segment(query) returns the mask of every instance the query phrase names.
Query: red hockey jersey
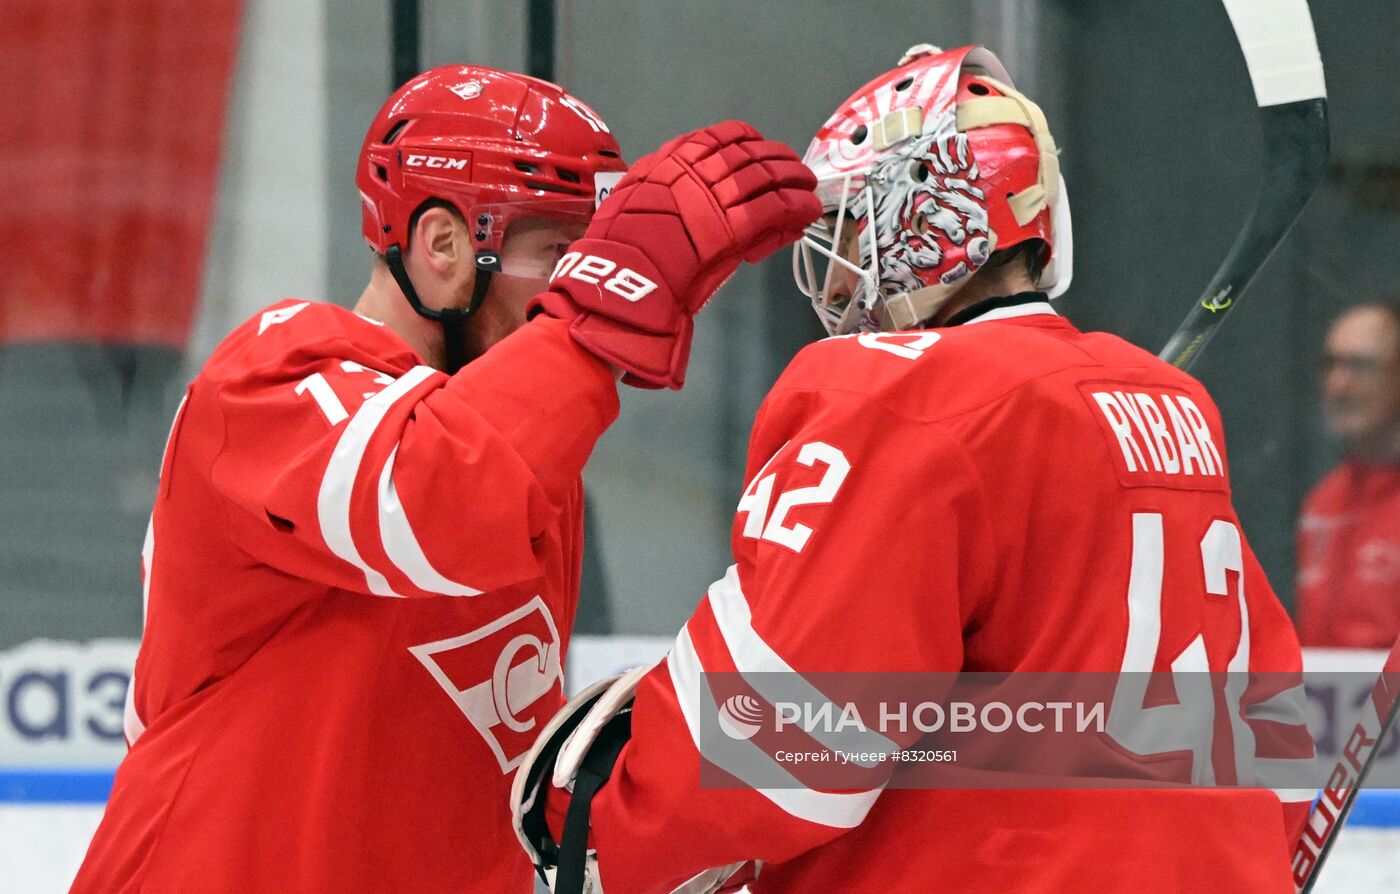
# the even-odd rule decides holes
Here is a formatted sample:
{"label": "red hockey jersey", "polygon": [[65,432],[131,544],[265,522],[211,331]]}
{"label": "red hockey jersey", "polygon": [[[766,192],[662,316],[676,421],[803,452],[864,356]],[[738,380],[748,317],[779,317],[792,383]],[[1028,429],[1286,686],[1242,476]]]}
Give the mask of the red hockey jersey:
{"label": "red hockey jersey", "polygon": [[1305,646],[1388,649],[1400,633],[1400,468],[1349,461],[1341,464],[1321,481],[1307,497],[1298,524],[1297,608],[1299,636]]}
{"label": "red hockey jersey", "polygon": [[[633,735],[593,804],[592,837],[607,894],[665,892],[704,868],[752,859],[765,861],[754,892],[1174,892],[1291,892],[1290,844],[1311,792],[1250,788],[970,790],[719,785],[700,760],[701,722],[712,674],[739,672],[761,693],[764,673],[984,671],[1096,671],[1115,682],[1123,671],[1301,671],[1294,630],[1243,537],[1232,506],[1219,413],[1198,382],[1112,335],[1080,333],[1042,300],[1002,305],[953,330],[839,337],[806,348],[783,374],[757,415],[732,540],[735,565],[711,588],[661,664],[642,680],[631,719]],[[1298,686],[1265,693],[1215,692],[1225,709],[1206,741],[1178,743],[1174,758],[1186,772],[1236,778],[1235,753],[1312,764]],[[1113,714],[1173,710],[1174,696],[1140,691],[1114,695]],[[1161,761],[1162,751],[1130,739],[1111,746],[1131,760]],[[893,743],[907,749],[922,736],[913,730]]]}
{"label": "red hockey jersey", "polygon": [[172,429],[144,553],[146,624],[128,704],[129,754],[117,772],[113,795],[73,889],[77,892],[494,892],[531,890],[531,871],[513,840],[506,806],[511,774],[541,725],[562,703],[562,661],[575,608],[582,551],[582,468],[596,440],[617,413],[616,385],[606,365],[574,345],[561,321],[534,320],[452,377],[429,368],[387,327],[334,306],[288,300],[251,319],[222,342],[188,390]]}

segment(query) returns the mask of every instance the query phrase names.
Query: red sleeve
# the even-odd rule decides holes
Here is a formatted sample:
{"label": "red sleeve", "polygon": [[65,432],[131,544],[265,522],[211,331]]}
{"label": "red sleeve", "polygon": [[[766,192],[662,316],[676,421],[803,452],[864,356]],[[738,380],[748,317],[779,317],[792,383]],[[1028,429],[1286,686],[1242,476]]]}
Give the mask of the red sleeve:
{"label": "red sleeve", "polygon": [[1329,567],[1331,537],[1336,536],[1328,523],[1332,521],[1324,494],[1332,480],[1330,476],[1308,493],[1299,512],[1296,533],[1295,572],[1295,614],[1298,636],[1302,643],[1311,646],[1327,646],[1327,628],[1323,616],[1326,607],[1321,596],[1327,589],[1329,576],[1334,570]]}
{"label": "red sleeve", "polygon": [[245,340],[272,337],[291,342],[285,350],[273,343],[243,347],[236,358],[211,361],[223,437],[210,477],[225,501],[229,535],[252,559],[298,577],[349,590],[389,596],[473,595],[540,575],[532,541],[554,520],[572,493],[595,441],[617,414],[616,386],[606,366],[573,344],[563,323],[543,318],[528,324],[452,377],[425,366],[386,362],[384,344],[349,327],[316,340],[299,339],[292,325],[315,321],[306,313]]}
{"label": "red sleeve", "polygon": [[1307,726],[1307,697],[1303,687],[1301,650],[1291,620],[1273,590],[1250,545],[1244,544],[1246,598],[1249,618],[1249,683],[1242,697],[1240,710],[1253,744],[1255,783],[1274,790],[1282,804],[1290,856],[1306,821],[1318,788],[1299,787],[1317,776],[1315,743]]}
{"label": "red sleeve", "polygon": [[[863,788],[832,791],[794,775],[783,787],[771,784],[787,774],[758,743],[714,738],[715,700],[724,701],[716,673],[751,690],[760,702],[775,700],[772,685],[808,687],[816,701],[860,699],[860,676],[842,676],[851,687],[833,696],[825,672],[958,670],[962,663],[963,596],[986,589],[990,539],[980,481],[961,448],[931,424],[902,421],[858,394],[779,390],[764,406],[752,437],[745,490],[733,526],[734,566],[710,588],[665,661],[644,678],[633,709],[633,737],[594,803],[592,825],[604,886],[610,892],[667,891],[702,869],[747,859],[783,862],[858,825],[877,799],[887,768],[865,773]],[[884,752],[909,745],[920,733],[903,738],[862,731],[846,743]],[[917,457],[899,447],[918,442]],[[707,768],[699,754],[703,731]],[[763,779],[747,777],[756,766]],[[910,428],[892,437],[891,427]]]}

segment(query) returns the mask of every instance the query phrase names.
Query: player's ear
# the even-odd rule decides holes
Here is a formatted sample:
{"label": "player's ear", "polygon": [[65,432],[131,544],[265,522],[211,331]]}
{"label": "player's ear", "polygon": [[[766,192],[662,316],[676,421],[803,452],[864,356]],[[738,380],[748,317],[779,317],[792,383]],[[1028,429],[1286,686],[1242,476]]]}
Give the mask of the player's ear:
{"label": "player's ear", "polygon": [[422,247],[425,262],[438,274],[449,275],[455,272],[463,250],[471,250],[465,239],[465,229],[452,211],[444,207],[433,207],[423,211],[419,218],[413,236],[416,243]]}

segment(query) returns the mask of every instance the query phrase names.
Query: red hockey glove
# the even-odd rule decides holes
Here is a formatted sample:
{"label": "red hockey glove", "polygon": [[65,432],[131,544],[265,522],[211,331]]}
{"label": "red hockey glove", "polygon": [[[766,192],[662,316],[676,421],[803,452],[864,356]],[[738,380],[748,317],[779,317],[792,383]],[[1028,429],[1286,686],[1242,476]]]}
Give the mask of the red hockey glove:
{"label": "red hockey glove", "polygon": [[549,290],[534,298],[529,312],[541,309],[553,316],[570,320],[574,341],[623,370],[625,381],[638,387],[682,387],[693,332],[693,318],[742,261],[755,262],[797,239],[822,210],[814,194],[815,176],[786,145],[766,140],[749,125],[731,120],[675,138],[636,163],[599,208],[582,238],[573,244],[552,273]]}

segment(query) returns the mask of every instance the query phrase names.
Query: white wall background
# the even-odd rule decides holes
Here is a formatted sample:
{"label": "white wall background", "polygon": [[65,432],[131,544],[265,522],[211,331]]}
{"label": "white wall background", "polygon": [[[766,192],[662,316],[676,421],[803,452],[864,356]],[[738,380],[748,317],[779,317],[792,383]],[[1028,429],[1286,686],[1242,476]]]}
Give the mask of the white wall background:
{"label": "white wall background", "polygon": [[325,7],[322,1],[245,0],[244,23],[225,138],[208,266],[188,359],[194,371],[227,333],[259,309],[284,297],[325,297],[328,241],[325,117],[327,113]]}

